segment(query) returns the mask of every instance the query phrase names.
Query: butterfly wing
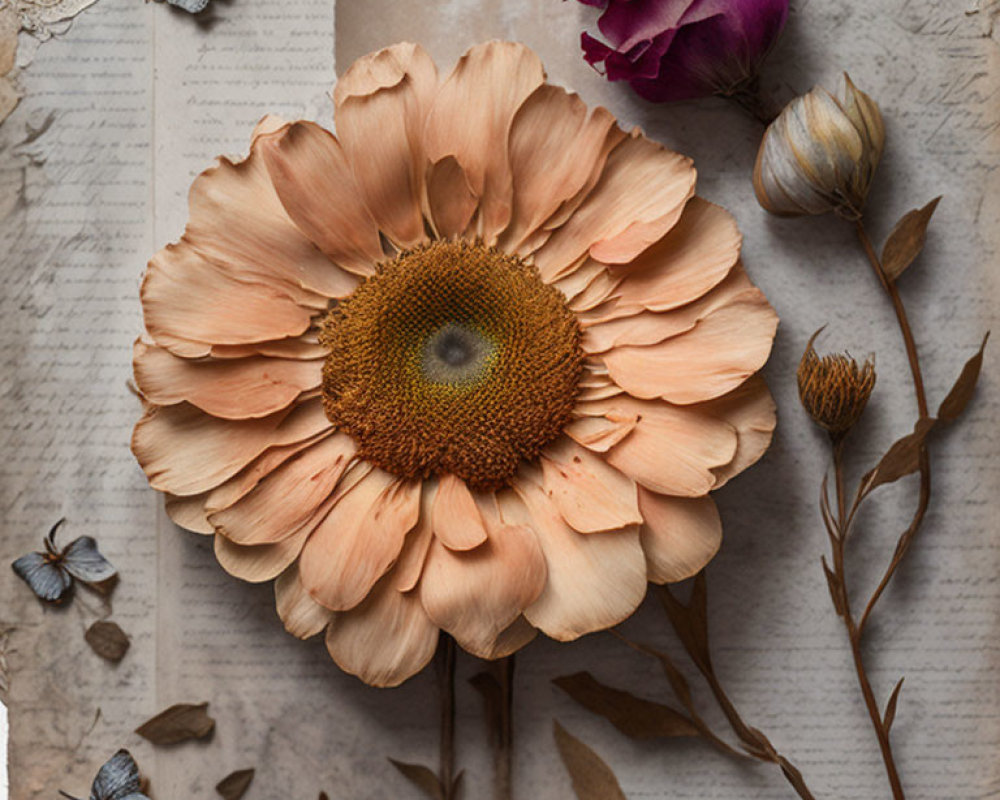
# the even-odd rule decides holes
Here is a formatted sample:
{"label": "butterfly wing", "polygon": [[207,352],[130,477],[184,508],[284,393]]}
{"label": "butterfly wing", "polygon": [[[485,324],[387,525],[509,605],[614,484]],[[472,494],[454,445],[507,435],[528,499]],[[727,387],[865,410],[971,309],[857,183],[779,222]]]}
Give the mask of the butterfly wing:
{"label": "butterfly wing", "polygon": [[127,750],[121,749],[101,767],[91,789],[90,800],[148,800],[147,796],[140,792],[140,779],[139,772],[136,762]]}
{"label": "butterfly wing", "polygon": [[116,569],[102,556],[98,550],[96,541],[91,536],[82,536],[70,543],[63,553],[63,564],[70,575],[86,583],[99,584],[116,576]]}
{"label": "butterfly wing", "polygon": [[191,13],[197,13],[205,9],[208,4],[209,0],[167,0],[170,4],[181,8]]}
{"label": "butterfly wing", "polygon": [[12,567],[15,573],[27,583],[32,590],[41,600],[57,604],[63,602],[72,584],[72,580],[69,574],[58,564],[52,562],[44,553],[32,552],[14,561]]}

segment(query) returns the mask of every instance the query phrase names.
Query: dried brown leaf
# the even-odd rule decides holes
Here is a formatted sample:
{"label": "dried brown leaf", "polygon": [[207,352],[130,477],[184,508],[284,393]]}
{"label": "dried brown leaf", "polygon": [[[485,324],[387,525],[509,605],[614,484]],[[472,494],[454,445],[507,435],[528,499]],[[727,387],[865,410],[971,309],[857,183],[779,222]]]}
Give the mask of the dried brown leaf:
{"label": "dried brown leaf", "polygon": [[881,260],[883,271],[890,282],[895,281],[912,263],[924,247],[927,226],[941,198],[939,195],[920,209],[911,210],[902,217],[891,232],[884,246]]}
{"label": "dried brown leaf", "polygon": [[894,442],[875,468],[867,473],[863,481],[865,495],[880,485],[893,482],[918,470],[920,462],[920,452],[926,441],[927,436],[937,423],[936,419],[928,417],[917,421],[913,432]]}
{"label": "dried brown leaf", "polygon": [[444,800],[445,793],[437,775],[428,767],[418,764],[401,762],[390,758],[389,760],[397,770],[428,797],[432,800]]}
{"label": "dried brown leaf", "polygon": [[226,800],[240,800],[246,792],[250,785],[255,775],[255,770],[251,768],[233,772],[216,785],[216,791]]}
{"label": "dried brown leaf", "polygon": [[899,694],[903,684],[904,678],[901,678],[895,686],[887,703],[883,718],[883,726],[886,733],[890,730],[895,717]]}
{"label": "dried brown leaf", "polygon": [[599,682],[589,672],[581,672],[553,679],[553,683],[590,711],[604,717],[625,735],[635,739],[700,736],[701,732],[693,721],[673,708],[637,697],[627,692],[612,688]]}
{"label": "dried brown leaf", "polygon": [[977,353],[966,362],[958,378],[939,408],[938,417],[941,422],[950,423],[956,419],[962,414],[972,397],[982,366],[984,349],[991,333],[987,332]]}
{"label": "dried brown leaf", "polygon": [[122,660],[130,646],[129,636],[114,622],[110,621],[97,621],[85,632],[85,639],[95,653],[105,659],[116,663]]}
{"label": "dried brown leaf", "polygon": [[207,714],[208,702],[199,704],[177,704],[156,715],[136,729],[136,733],[156,745],[170,745],[193,739],[200,739],[209,736],[214,729],[215,721]]}
{"label": "dried brown leaf", "polygon": [[674,597],[669,587],[663,586],[658,588],[665,612],[687,652],[703,672],[713,672],[709,647],[707,616],[707,583],[704,570],[695,576],[689,601],[686,606]]}
{"label": "dried brown leaf", "polygon": [[612,770],[592,749],[567,732],[558,721],[554,721],[554,735],[561,758],[570,775],[577,800],[627,800]]}

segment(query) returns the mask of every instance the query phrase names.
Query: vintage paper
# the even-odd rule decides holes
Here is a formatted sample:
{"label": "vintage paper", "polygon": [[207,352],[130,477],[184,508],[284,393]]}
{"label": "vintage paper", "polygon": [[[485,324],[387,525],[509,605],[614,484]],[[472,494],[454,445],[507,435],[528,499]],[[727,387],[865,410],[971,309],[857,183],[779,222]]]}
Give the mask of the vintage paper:
{"label": "vintage paper", "polygon": [[[425,44],[444,71],[467,46],[491,36],[520,39],[540,52],[552,79],[696,160],[700,194],[733,210],[744,233],[744,261],[784,319],[767,373],[780,407],[780,431],[765,461],[718,493],[727,537],[710,571],[712,629],[720,674],[743,713],[801,768],[819,797],[864,800],[886,793],[874,739],[856,690],[842,627],[831,611],[818,560],[826,545],[815,501],[825,451],[795,399],[794,366],[813,329],[829,324],[819,346],[876,354],[879,379],[865,426],[854,439],[858,470],[914,421],[907,367],[891,314],[844,224],[834,219],[780,220],[764,216],[754,201],[749,173],[761,128],[718,100],[656,108],[596,75],[579,57],[578,33],[596,14],[578,3],[529,0],[339,0],[293,0],[216,0],[202,17],[134,0],[101,0],[76,18],[72,31],[43,48],[24,78],[26,97],[0,130],[0,259],[6,284],[0,300],[2,432],[0,555],[7,562],[37,546],[50,524],[66,515],[65,537],[91,533],[122,574],[111,617],[133,638],[129,653],[117,667],[95,656],[82,639],[102,605],[84,592],[65,610],[43,609],[12,574],[0,584],[0,627],[16,626],[9,645],[12,798],[49,800],[59,788],[84,797],[97,768],[121,745],[131,748],[160,800],[212,797],[216,782],[235,770],[255,767],[253,797],[413,797],[385,757],[435,763],[437,710],[433,675],[425,673],[395,690],[373,690],[335,669],[320,641],[296,642],[279,625],[270,587],[241,584],[218,568],[209,539],[173,527],[126,448],[139,403],[127,389],[131,343],[139,329],[138,284],[146,259],[183,230],[190,180],[220,153],[244,153],[254,121],[268,111],[330,124],[334,50],[338,70],[366,51],[404,38]],[[764,79],[783,98],[819,82],[832,86],[843,68],[883,105],[890,141],[872,197],[874,231],[883,237],[903,212],[943,193],[924,255],[907,273],[902,289],[912,310],[933,406],[998,316],[996,163],[1000,154],[1000,109],[991,93],[998,74],[996,41],[984,35],[980,16],[924,0],[904,5],[853,0],[842,4],[798,3]],[[1000,784],[999,546],[995,534],[999,472],[995,454],[999,361],[989,349],[979,394],[963,423],[931,442],[936,473],[932,513],[867,636],[873,681],[881,699],[906,674],[893,736],[910,800],[989,796]],[[698,742],[633,744],[568,700],[549,680],[582,669],[658,700],[668,700],[658,668],[604,634],[564,646],[540,639],[516,657],[516,796],[568,800],[573,796],[551,737],[554,717],[609,761],[629,798],[788,798],[791,792],[772,768],[735,763]],[[915,497],[906,481],[867,514],[852,546],[864,566],[856,582],[870,588]],[[459,764],[466,769],[467,797],[485,797],[490,766],[479,698],[465,681],[479,667],[464,656],[459,660]],[[157,750],[131,732],[143,721],[175,702],[207,702],[217,725],[212,739]],[[625,629],[637,639],[672,647],[663,614],[650,602]],[[701,684],[692,682],[710,721],[721,724]]]}

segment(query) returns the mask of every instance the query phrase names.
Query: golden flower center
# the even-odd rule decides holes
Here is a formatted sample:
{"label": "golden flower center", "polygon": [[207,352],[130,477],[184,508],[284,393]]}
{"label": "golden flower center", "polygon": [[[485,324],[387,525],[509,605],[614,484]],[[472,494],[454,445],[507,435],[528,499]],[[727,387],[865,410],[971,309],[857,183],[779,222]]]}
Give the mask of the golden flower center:
{"label": "golden flower center", "polygon": [[324,318],[320,340],[330,350],[323,369],[323,403],[330,421],[355,439],[359,456],[396,475],[410,479],[451,472],[477,489],[500,488],[515,472],[521,460],[531,460],[564,429],[575,403],[583,360],[578,322],[559,291],[543,283],[534,269],[515,256],[467,241],[439,241],[404,252],[381,267]]}

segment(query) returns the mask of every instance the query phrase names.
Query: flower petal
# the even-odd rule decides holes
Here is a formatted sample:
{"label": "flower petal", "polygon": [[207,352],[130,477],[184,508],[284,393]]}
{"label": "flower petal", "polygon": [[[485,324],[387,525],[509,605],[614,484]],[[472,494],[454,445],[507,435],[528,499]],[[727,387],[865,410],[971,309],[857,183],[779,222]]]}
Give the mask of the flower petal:
{"label": "flower petal", "polygon": [[564,427],[564,432],[575,441],[592,451],[601,453],[605,452],[629,435],[635,427],[639,419],[637,413],[620,412],[610,408],[604,413],[589,413],[572,421]]}
{"label": "flower petal", "polygon": [[436,491],[433,479],[425,482],[422,488],[420,517],[416,525],[407,535],[396,563],[392,570],[393,584],[398,591],[405,592],[413,590],[420,580],[429,549],[434,536],[431,511]]}
{"label": "flower petal", "polygon": [[498,520],[487,519],[488,540],[477,548],[467,551],[452,551],[436,538],[431,546],[419,586],[421,600],[431,620],[441,628],[453,635],[461,646],[472,653],[488,652],[494,648],[499,637],[541,593],[545,583],[544,557],[533,531],[521,525],[505,525]]}
{"label": "flower petal", "polygon": [[234,543],[248,545],[276,543],[294,534],[331,494],[357,451],[354,442],[347,434],[337,433],[313,445],[276,468],[241,499],[225,509],[211,514],[209,518],[217,531]]}
{"label": "flower petal", "polygon": [[465,482],[456,476],[449,474],[441,477],[434,500],[432,513],[434,534],[449,548],[455,550],[468,550],[478,546],[487,540],[487,534],[484,521],[473,497]]}
{"label": "flower petal", "polygon": [[632,395],[642,398],[661,397],[674,403],[689,404],[717,397],[735,388],[763,366],[770,352],[779,319],[759,289],[750,289],[742,292],[730,303],[708,315],[687,332],[651,346],[627,346],[614,348],[604,355],[604,361],[613,380]]}
{"label": "flower petal", "polygon": [[306,448],[310,447],[333,433],[334,429],[330,426],[314,436],[288,445],[270,447],[231,478],[204,494],[204,514],[209,515],[230,507],[258,485],[260,481],[290,458]]}
{"label": "flower petal", "polygon": [[[259,151],[259,137],[255,142],[247,159],[237,163],[221,157],[218,165],[202,173],[193,183],[189,195],[189,220],[183,238],[192,248],[235,278],[272,285],[291,293],[291,286],[301,291],[291,295],[300,303],[310,305],[329,297],[344,297],[352,291],[357,282],[356,278],[337,267],[310,241],[288,216],[277,195]],[[302,289],[315,296],[310,298]]]}
{"label": "flower petal", "polygon": [[540,461],[542,469],[542,486],[566,522],[575,530],[584,533],[613,530],[643,522],[638,506],[636,485],[631,479],[568,437],[560,437],[543,451]]}
{"label": "flower petal", "polygon": [[613,293],[620,307],[664,311],[690,303],[703,295],[727,276],[738,260],[742,238],[731,213],[699,197],[692,197],[688,202],[677,224],[661,239],[628,263],[618,268],[625,276]]}
{"label": "flower petal", "polygon": [[513,117],[526,98],[544,82],[544,70],[538,57],[525,46],[514,42],[492,41],[472,47],[460,58],[453,71],[441,86],[427,120],[424,142],[427,154],[432,163],[453,155],[464,170],[472,190],[480,199],[479,233],[491,245],[510,220],[513,188],[508,152],[508,138]]}
{"label": "flower petal", "polygon": [[522,614],[510,626],[500,633],[496,640],[485,649],[471,653],[478,658],[486,660],[495,660],[507,657],[521,649],[529,643],[537,636],[538,630],[527,621]]}
{"label": "flower petal", "polygon": [[635,611],[646,593],[646,568],[637,526],[611,532],[580,534],[568,526],[556,508],[534,480],[518,479],[513,486],[517,494],[502,493],[500,497],[502,515],[509,523],[529,525],[536,531],[547,564],[547,578],[543,592],[523,614],[528,621],[554,639],[568,641],[590,632],[603,629],[619,623]]}
{"label": "flower petal", "polygon": [[636,416],[638,421],[631,433],[607,452],[604,457],[610,464],[646,488],[662,493],[683,496],[697,496],[705,494],[713,488],[716,478],[713,469],[731,463],[736,451],[737,434],[731,425],[695,408],[674,406],[660,401],[642,401],[623,395],[587,404],[597,411]]}
{"label": "flower petal", "polygon": [[719,488],[730,479],[758,461],[770,446],[776,424],[776,405],[764,380],[760,375],[755,375],[735,390],[719,398],[700,405],[699,408],[725,421],[736,429],[738,440],[737,449],[731,463],[713,470],[717,477],[714,488]]}
{"label": "flower petal", "polygon": [[[724,280],[692,303],[665,311],[641,311],[634,313],[635,309],[614,308],[611,319],[604,320],[599,317],[601,309],[594,310],[595,322],[590,314],[581,315],[580,322],[585,331],[580,344],[586,352],[596,354],[627,345],[642,346],[652,345],[693,329],[697,323],[715,311],[739,299],[746,290],[754,288],[741,265],[737,263]],[[626,317],[617,314],[633,312]]]}
{"label": "flower petal", "polygon": [[586,200],[533,256],[543,280],[554,282],[586,251],[596,260],[608,264],[626,263],[659,239],[676,224],[687,200],[694,194],[695,174],[690,159],[668,150],[638,134],[632,134],[610,153],[602,176]]}
{"label": "flower petal", "polygon": [[208,519],[205,509],[205,502],[210,492],[200,494],[188,496],[178,496],[169,494],[165,495],[165,509],[171,520],[177,525],[187,530],[205,535],[214,534],[214,528]]}
{"label": "flower petal", "polygon": [[351,166],[337,139],[329,132],[311,122],[299,121],[260,139],[260,151],[278,196],[287,213],[304,234],[341,267],[358,275],[372,274],[373,265],[384,258],[376,224],[359,198],[359,190],[352,173]]}
{"label": "flower petal", "polygon": [[600,156],[609,131],[615,122],[613,115],[605,109],[598,107],[588,114],[587,106],[578,96],[559,87],[543,83],[526,99],[514,115],[509,136],[510,165],[513,184],[513,210],[510,225],[501,236],[500,245],[509,251],[516,251],[528,236],[539,228],[555,213],[562,203],[572,198],[583,188]]}
{"label": "flower petal", "polygon": [[438,83],[436,67],[426,51],[418,45],[404,42],[368,55],[355,62],[338,81],[335,93],[337,135],[350,162],[363,200],[380,228],[400,248],[412,247],[425,240],[424,223],[421,211],[425,165],[422,136],[423,126]]}
{"label": "flower petal", "polygon": [[399,556],[406,535],[418,521],[420,509],[421,482],[417,481],[403,481],[377,468],[342,495],[308,540],[300,559],[300,575],[303,584],[315,600],[334,611],[348,610],[358,605]]}
{"label": "flower petal", "polygon": [[323,358],[328,354],[328,349],[318,342],[314,331],[309,331],[298,337],[271,341],[266,341],[245,345],[213,345],[210,352],[213,357],[225,359],[230,358],[243,358],[257,355],[277,358],[309,360]]}
{"label": "flower petal", "polygon": [[712,497],[683,498],[666,496],[639,488],[639,502],[645,521],[640,532],[642,548],[646,556],[649,581],[660,584],[684,580],[696,574],[710,561],[720,547],[722,538],[722,524]]}
{"label": "flower petal", "polygon": [[434,655],[439,635],[438,627],[430,620],[415,592],[400,593],[394,586],[390,575],[380,581],[358,606],[348,611],[335,613],[327,629],[326,642],[329,653],[340,668],[374,687],[389,687],[398,685],[424,668]]}
{"label": "flower petal", "polygon": [[428,166],[426,186],[428,212],[434,229],[440,238],[450,238],[459,236],[467,229],[478,206],[478,198],[470,186],[464,170],[457,160],[452,156],[447,156],[439,161]]}
{"label": "flower petal", "polygon": [[207,355],[209,347],[184,348],[183,341],[213,344],[246,344],[301,335],[308,328],[315,310],[303,307],[273,286],[237,280],[212,264],[184,243],[164,247],[150,261],[140,291],[146,328],[154,341],[179,355]]}
{"label": "flower petal", "polygon": [[251,583],[261,583],[275,579],[297,559],[310,532],[310,527],[303,527],[294,535],[276,543],[246,546],[234,543],[220,534],[215,534],[214,547],[216,558],[222,567],[232,576]]}
{"label": "flower petal", "polygon": [[198,494],[219,485],[238,472],[269,447],[285,445],[304,440],[329,427],[321,402],[316,398],[292,408],[258,419],[234,421],[215,418],[186,403],[163,407],[151,406],[136,425],[132,438],[132,451],[154,489],[182,496]]}
{"label": "flower petal", "polygon": [[148,400],[158,405],[169,405],[187,401],[213,416],[231,419],[240,419],[265,416],[289,406],[302,391],[318,387],[322,379],[322,362],[259,357],[219,360],[211,359],[197,361],[179,358],[162,348],[136,341],[133,351],[133,367],[137,387]]}
{"label": "flower petal", "polygon": [[305,590],[300,581],[298,566],[292,563],[277,579],[274,586],[277,612],[287,631],[298,638],[306,639],[319,633],[327,626],[334,613],[317,603]]}

